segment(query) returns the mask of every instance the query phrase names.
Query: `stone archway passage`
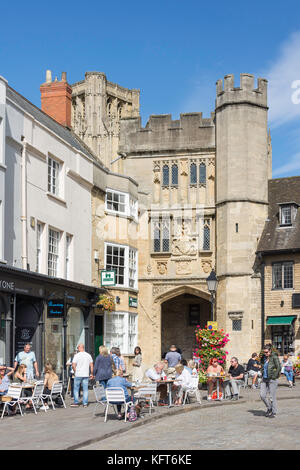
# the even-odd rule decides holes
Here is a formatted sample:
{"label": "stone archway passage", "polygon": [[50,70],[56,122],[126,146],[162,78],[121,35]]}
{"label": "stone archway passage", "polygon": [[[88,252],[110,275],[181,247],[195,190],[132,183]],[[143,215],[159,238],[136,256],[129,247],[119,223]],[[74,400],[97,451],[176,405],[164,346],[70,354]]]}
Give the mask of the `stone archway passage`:
{"label": "stone archway passage", "polygon": [[210,319],[211,306],[209,301],[189,293],[185,293],[164,302],[161,307],[161,352],[163,354],[169,350],[170,345],[174,344],[181,349],[183,358],[188,360],[192,358],[193,350],[196,346],[195,337],[195,330],[197,325],[204,328],[207,323]]}

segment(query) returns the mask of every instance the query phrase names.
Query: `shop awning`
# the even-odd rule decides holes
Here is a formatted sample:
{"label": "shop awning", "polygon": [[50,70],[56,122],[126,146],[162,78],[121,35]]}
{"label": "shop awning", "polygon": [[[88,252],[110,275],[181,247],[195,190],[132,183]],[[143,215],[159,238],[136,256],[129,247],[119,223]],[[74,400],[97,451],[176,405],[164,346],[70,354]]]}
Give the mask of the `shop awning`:
{"label": "shop awning", "polygon": [[291,316],[268,316],[266,324],[269,325],[291,325],[293,321],[298,317],[294,315],[289,315]]}

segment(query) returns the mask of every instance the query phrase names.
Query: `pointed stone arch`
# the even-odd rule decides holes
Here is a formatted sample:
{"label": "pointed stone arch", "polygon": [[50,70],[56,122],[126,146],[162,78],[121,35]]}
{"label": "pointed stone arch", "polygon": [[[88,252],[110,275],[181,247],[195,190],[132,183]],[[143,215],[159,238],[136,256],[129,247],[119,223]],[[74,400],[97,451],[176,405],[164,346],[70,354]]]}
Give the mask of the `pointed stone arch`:
{"label": "pointed stone arch", "polygon": [[[190,294],[203,299],[210,301],[210,293],[203,289],[190,285],[180,285],[182,286],[171,287],[169,290],[167,286],[161,286],[165,290],[155,295],[155,289],[154,292],[154,302],[161,304],[171,299],[179,296],[183,294]],[[155,287],[160,287],[159,285]]]}

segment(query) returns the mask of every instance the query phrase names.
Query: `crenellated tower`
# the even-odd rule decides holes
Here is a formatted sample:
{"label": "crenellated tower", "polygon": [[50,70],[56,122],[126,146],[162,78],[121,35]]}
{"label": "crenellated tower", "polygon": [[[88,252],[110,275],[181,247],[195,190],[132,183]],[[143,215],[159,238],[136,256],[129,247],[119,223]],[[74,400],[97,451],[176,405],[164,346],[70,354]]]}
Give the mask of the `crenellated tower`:
{"label": "crenellated tower", "polygon": [[259,78],[255,87],[253,74],[241,74],[239,87],[235,87],[233,75],[227,75],[224,79],[217,82],[216,112],[216,243],[217,249],[216,266],[219,283],[217,293],[217,319],[220,326],[230,333],[230,354],[245,360],[256,350],[260,349],[260,279],[254,271],[255,255],[258,241],[262,232],[267,215],[268,203],[268,182],[270,162],[269,140],[267,126],[267,80]]}

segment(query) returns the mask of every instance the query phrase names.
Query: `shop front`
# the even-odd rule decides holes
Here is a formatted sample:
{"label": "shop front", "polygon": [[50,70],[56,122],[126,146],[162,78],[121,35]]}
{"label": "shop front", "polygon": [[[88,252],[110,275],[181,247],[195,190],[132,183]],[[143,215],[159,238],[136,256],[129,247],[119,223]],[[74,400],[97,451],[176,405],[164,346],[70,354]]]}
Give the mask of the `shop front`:
{"label": "shop front", "polygon": [[12,365],[16,354],[21,351],[26,343],[30,343],[35,354],[41,372],[47,360],[52,364],[60,377],[66,380],[66,364],[69,358],[79,343],[83,343],[87,351],[94,355],[94,341],[95,305],[99,295],[103,291],[94,287],[54,278],[31,272],[5,266],[0,266],[0,364]]}

